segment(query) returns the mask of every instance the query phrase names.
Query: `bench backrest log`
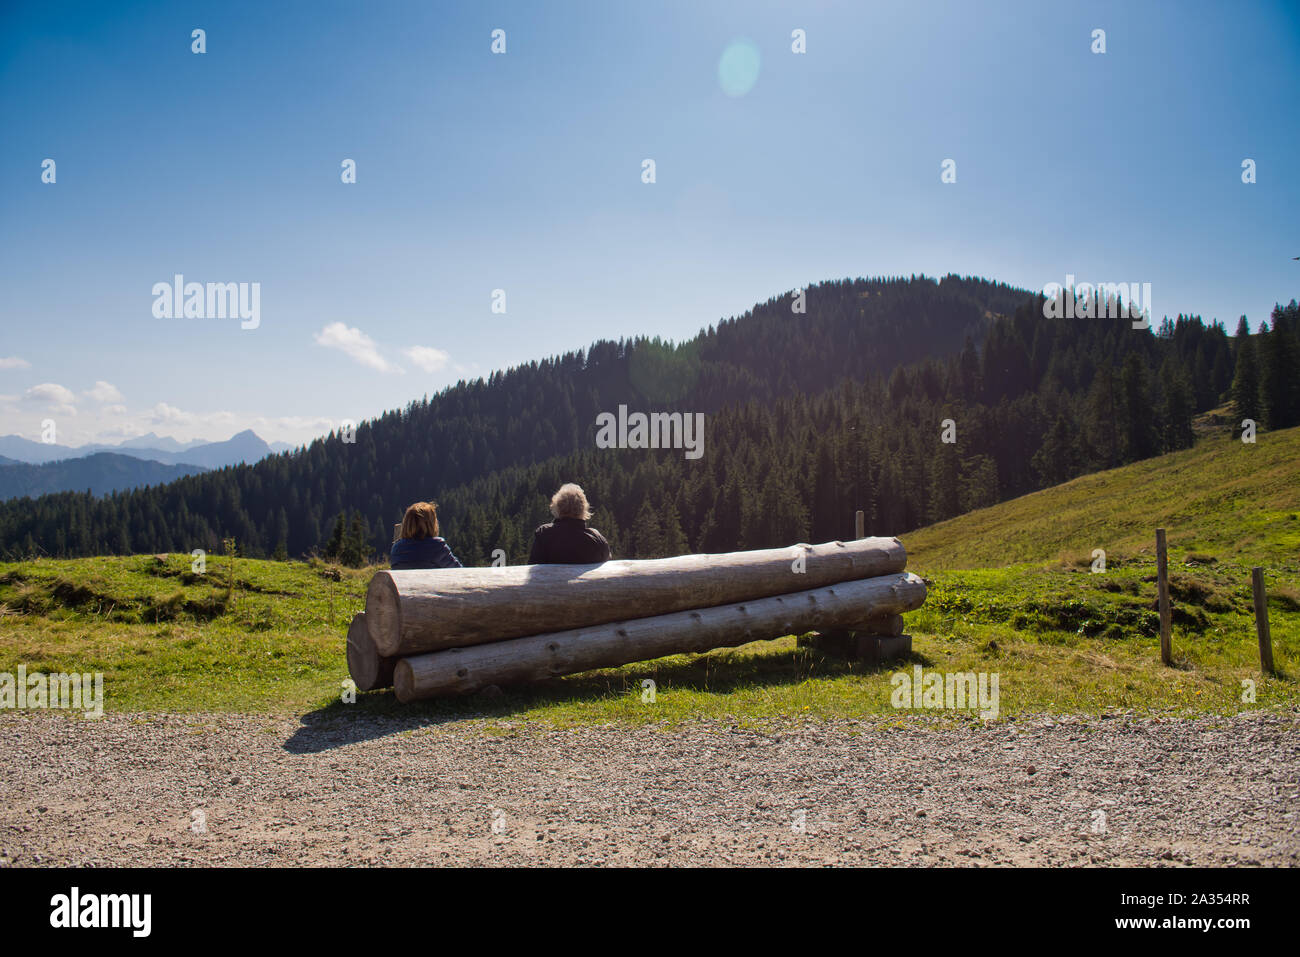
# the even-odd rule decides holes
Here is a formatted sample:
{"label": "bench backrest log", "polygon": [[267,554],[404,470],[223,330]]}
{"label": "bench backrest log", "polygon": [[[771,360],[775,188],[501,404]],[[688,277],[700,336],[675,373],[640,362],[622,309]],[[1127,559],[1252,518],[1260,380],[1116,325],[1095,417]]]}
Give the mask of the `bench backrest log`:
{"label": "bench backrest log", "polygon": [[473,645],[752,600],[901,572],[906,567],[906,552],[897,538],[867,538],[855,541],[706,555],[689,555],[663,559],[611,561],[595,565],[540,565],[376,572],[366,596],[366,626],[380,656],[401,656]]}

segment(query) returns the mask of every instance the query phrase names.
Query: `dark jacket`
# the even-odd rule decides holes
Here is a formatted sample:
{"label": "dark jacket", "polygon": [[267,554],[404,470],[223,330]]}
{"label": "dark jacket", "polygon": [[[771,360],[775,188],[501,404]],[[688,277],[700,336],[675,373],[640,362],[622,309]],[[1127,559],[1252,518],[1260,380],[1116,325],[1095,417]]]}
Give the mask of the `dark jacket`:
{"label": "dark jacket", "polygon": [[393,543],[390,555],[390,563],[393,570],[447,568],[458,568],[463,567],[462,563],[456,558],[442,537],[420,539],[402,538]]}
{"label": "dark jacket", "polygon": [[584,520],[572,518],[560,518],[551,523],[540,526],[535,531],[528,564],[592,564],[608,561],[611,557],[610,545],[598,530],[588,527]]}

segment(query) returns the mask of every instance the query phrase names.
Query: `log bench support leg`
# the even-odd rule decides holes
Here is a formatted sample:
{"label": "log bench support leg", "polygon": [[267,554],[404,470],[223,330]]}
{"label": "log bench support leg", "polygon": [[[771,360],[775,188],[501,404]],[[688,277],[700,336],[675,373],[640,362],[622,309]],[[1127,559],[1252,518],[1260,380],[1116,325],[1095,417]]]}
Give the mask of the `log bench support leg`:
{"label": "log bench support leg", "polygon": [[858,628],[811,633],[798,639],[799,647],[811,647],[825,654],[874,665],[905,658],[911,654],[911,636],[903,633],[903,620],[901,615],[886,615],[866,620]]}

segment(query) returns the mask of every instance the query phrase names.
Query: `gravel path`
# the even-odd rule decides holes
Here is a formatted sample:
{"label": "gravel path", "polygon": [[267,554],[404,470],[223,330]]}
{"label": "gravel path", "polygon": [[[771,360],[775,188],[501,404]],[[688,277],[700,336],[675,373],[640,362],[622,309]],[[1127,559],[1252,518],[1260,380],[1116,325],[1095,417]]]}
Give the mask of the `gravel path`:
{"label": "gravel path", "polygon": [[40,865],[569,864],[1034,864],[1293,865],[1300,861],[1300,714],[1255,712],[1232,718],[1185,720],[1036,718],[992,725],[946,726],[911,717],[899,726],[848,721],[759,733],[714,723],[668,727],[490,730],[479,720],[433,724],[367,717],[327,720],[247,715],[108,715],[94,722],[45,713],[0,712],[0,864]]}

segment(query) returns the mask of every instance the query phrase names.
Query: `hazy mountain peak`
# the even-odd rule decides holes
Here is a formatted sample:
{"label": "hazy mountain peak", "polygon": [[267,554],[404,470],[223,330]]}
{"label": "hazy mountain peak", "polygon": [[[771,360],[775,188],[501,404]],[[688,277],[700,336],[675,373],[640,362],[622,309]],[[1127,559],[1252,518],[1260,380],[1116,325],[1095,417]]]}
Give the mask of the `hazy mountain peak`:
{"label": "hazy mountain peak", "polygon": [[251,429],[245,429],[226,440],[217,442],[198,440],[182,443],[174,438],[151,432],[115,443],[90,443],[75,447],[45,444],[14,435],[0,436],[0,455],[26,464],[41,464],[52,461],[87,457],[100,452],[112,452],[136,458],[170,465],[187,464],[211,469],[246,462],[250,463],[272,453],[273,449]]}

